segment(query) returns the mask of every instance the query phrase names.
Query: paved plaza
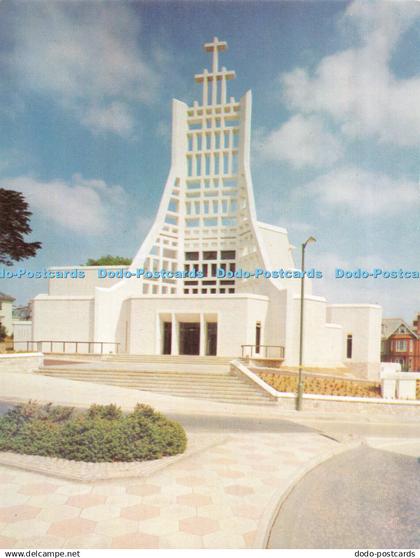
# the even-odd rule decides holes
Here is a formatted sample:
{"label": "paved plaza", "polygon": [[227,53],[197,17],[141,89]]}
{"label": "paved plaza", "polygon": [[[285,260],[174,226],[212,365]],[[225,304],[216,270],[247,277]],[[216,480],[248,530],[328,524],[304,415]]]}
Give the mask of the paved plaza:
{"label": "paved plaza", "polygon": [[27,548],[253,548],[264,527],[264,515],[279,491],[287,488],[292,480],[316,458],[333,452],[341,444],[314,433],[284,434],[251,433],[247,434],[229,434],[225,441],[177,462],[146,478],[95,482],[91,483],[75,482],[4,466],[0,466],[0,546],[4,548],[22,547]]}
{"label": "paved plaza", "polygon": [[[375,423],[375,417],[340,415],[307,412],[297,413],[269,407],[233,405],[167,396],[154,393],[27,374],[14,373],[0,377],[0,391],[3,401],[24,401],[31,397],[40,401],[50,401],[84,407],[93,402],[105,404],[114,402],[129,411],[137,402],[145,402],[170,415],[182,413],[182,421],[188,433],[190,446],[185,455],[171,460],[163,470],[146,465],[137,471],[128,465],[129,477],[89,482],[80,473],[81,463],[72,466],[78,470],[78,480],[59,477],[53,473],[71,473],[72,465],[48,467],[42,472],[4,464],[0,466],[0,548],[260,548],[266,545],[269,528],[282,497],[316,465],[358,443],[351,431],[357,431],[359,439],[370,437],[371,446],[390,451],[413,451],[412,442],[419,437],[418,422],[411,418],[401,418],[402,424],[396,425],[392,417],[382,417],[383,423]],[[326,435],[309,428],[321,420]],[[402,448],[403,436],[410,436],[411,441]],[[393,433],[393,438],[384,439],[382,432]],[[21,456],[35,463],[37,458]]]}

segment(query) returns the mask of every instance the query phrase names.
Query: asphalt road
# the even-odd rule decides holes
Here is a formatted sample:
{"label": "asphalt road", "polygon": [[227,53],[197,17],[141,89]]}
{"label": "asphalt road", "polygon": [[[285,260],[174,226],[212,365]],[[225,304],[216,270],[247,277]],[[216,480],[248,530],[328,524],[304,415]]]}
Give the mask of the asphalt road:
{"label": "asphalt road", "polygon": [[316,431],[308,426],[297,424],[290,420],[277,418],[271,419],[264,418],[246,417],[203,415],[186,415],[165,413],[168,417],[181,423],[188,431],[203,431],[207,430],[212,432],[219,431],[239,432],[243,431],[252,432],[290,433],[307,432]]}
{"label": "asphalt road", "polygon": [[356,421],[343,417],[343,420],[320,419],[305,419],[297,418],[300,424],[325,433],[333,437],[337,434],[339,435],[348,434],[364,437],[388,437],[397,438],[399,437],[420,439],[420,419],[409,422],[398,422],[398,416],[394,416],[393,422],[379,422],[375,421],[371,422],[368,416],[364,419]]}
{"label": "asphalt road", "polygon": [[[299,422],[282,418],[261,418],[238,416],[196,415],[177,413],[167,413],[168,417],[178,421],[189,431],[209,431],[213,432],[222,431],[239,432],[243,431],[254,432],[276,432],[280,433],[317,432],[333,437],[348,434],[364,437],[387,437],[420,438],[420,423],[400,423],[396,422],[390,423],[377,423],[366,420],[354,422],[346,420],[340,421],[329,419],[325,420],[296,417]],[[13,405],[0,401],[0,416],[6,412]]]}
{"label": "asphalt road", "polygon": [[355,548],[362,549],[385,548],[420,548],[420,458],[405,456],[363,446],[333,458],[309,472],[293,490],[280,509],[271,532],[268,548]]}

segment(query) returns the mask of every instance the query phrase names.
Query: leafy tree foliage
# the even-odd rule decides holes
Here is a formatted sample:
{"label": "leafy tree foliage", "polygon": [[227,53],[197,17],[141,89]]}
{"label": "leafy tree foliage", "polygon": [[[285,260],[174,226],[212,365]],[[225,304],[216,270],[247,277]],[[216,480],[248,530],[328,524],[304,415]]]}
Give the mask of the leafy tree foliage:
{"label": "leafy tree foliage", "polygon": [[29,210],[29,206],[21,192],[0,188],[0,263],[7,265],[12,265],[14,261],[19,261],[36,255],[36,253],[42,246],[40,242],[26,242],[24,236],[32,232],[30,225],[30,218],[32,214]]}
{"label": "leafy tree foliage", "polygon": [[5,326],[0,322],[0,342],[4,341],[4,340],[7,336],[7,334]]}
{"label": "leafy tree foliage", "polygon": [[118,256],[106,255],[101,257],[97,259],[91,259],[93,258],[88,259],[85,265],[90,266],[95,266],[118,265],[130,265],[132,260],[129,258]]}

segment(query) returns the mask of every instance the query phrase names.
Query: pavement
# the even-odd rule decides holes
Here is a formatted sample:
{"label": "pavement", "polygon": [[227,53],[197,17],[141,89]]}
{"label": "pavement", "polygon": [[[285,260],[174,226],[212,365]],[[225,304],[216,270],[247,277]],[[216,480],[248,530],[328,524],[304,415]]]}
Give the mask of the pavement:
{"label": "pavement", "polygon": [[[309,427],[308,421],[319,419],[318,414],[289,412],[269,407],[234,405],[175,397],[122,388],[28,374],[11,373],[0,376],[0,399],[4,402],[35,400],[86,407],[93,402],[104,404],[114,402],[129,411],[137,402],[148,403],[165,414],[186,416],[186,431],[202,437],[203,450],[187,456],[148,476],[88,482],[75,481],[4,465],[0,465],[0,548],[251,548],[264,546],[265,538],[282,497],[317,464],[350,448],[348,436],[325,436]],[[264,414],[266,421],[280,420],[282,425],[274,430],[268,427],[252,428]],[[222,427],[225,436],[219,443],[208,445],[205,441],[220,433]],[[403,419],[409,428],[418,427],[418,420]],[[332,415],[325,420],[328,427],[335,423]],[[367,418],[354,416],[351,420],[362,423]],[[379,435],[375,443],[382,443]],[[385,424],[390,418],[382,417]]]}

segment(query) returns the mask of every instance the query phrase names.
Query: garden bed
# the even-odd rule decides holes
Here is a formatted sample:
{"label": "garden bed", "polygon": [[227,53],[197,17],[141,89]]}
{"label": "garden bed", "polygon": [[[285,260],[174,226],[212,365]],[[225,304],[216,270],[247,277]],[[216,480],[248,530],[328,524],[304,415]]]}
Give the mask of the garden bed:
{"label": "garden bed", "polygon": [[[360,397],[376,398],[381,397],[381,388],[379,382],[362,381],[358,380],[308,376],[304,376],[304,393],[311,394],[337,396]],[[295,393],[297,390],[297,375],[273,373],[268,373],[264,372],[259,374],[261,379],[278,391]],[[420,381],[417,381],[417,389],[416,391],[417,399],[420,399]]]}
{"label": "garden bed", "polygon": [[43,405],[30,401],[10,409],[0,420],[0,451],[9,451],[24,454],[53,457],[93,463],[146,461],[179,454],[185,451],[187,443],[185,431],[179,423],[168,419],[147,405],[138,404],[131,413],[125,415],[117,405],[93,405],[86,411],[77,411],[71,407]]}

